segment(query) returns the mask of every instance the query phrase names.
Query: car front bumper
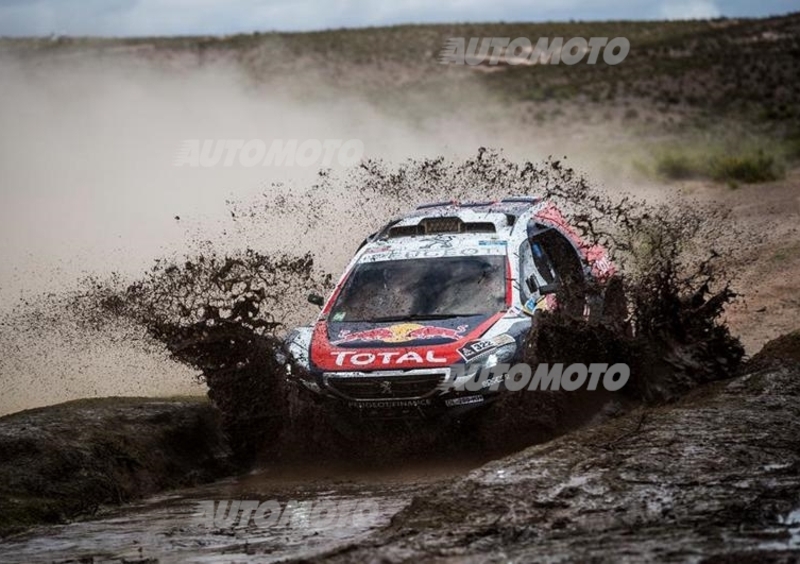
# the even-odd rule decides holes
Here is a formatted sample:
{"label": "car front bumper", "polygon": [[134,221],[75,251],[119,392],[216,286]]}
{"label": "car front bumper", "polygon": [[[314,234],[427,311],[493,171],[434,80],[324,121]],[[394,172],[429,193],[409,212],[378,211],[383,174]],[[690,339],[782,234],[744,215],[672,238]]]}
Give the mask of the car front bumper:
{"label": "car front bumper", "polygon": [[448,385],[450,378],[450,368],[363,372],[322,372],[296,381],[333,408],[358,416],[370,418],[429,418],[443,416],[456,416],[491,403],[503,390],[502,385],[493,390],[488,386],[478,391],[454,390]]}

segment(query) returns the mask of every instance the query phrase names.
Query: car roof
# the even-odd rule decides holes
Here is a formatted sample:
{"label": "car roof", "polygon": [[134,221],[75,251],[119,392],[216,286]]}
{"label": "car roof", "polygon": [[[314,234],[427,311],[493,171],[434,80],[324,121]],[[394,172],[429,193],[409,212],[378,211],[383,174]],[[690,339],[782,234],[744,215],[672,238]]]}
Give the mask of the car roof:
{"label": "car roof", "polygon": [[[362,247],[358,262],[369,262],[386,259],[443,256],[455,256],[505,254],[507,242],[511,241],[520,217],[530,217],[534,209],[539,208],[543,202],[539,199],[527,198],[507,198],[496,201],[474,202],[444,202],[422,205],[408,213],[397,217],[368,239]],[[524,232],[527,221],[519,222]]]}
{"label": "car roof", "polygon": [[396,218],[371,237],[370,241],[413,236],[443,234],[490,233],[500,237],[508,237],[515,226],[517,218],[530,214],[535,207],[539,207],[542,201],[536,198],[518,197],[493,201],[471,202],[443,202],[421,205],[414,210]]}

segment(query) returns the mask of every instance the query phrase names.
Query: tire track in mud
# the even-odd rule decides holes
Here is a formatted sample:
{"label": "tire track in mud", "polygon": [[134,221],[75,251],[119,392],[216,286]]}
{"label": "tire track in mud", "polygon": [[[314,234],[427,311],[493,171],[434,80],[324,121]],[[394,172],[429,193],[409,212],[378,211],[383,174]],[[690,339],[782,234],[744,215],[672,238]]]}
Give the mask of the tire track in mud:
{"label": "tire track in mud", "polygon": [[[302,470],[294,474],[285,470],[279,475],[264,471],[162,496],[108,511],[92,520],[62,526],[42,528],[21,537],[6,540],[0,547],[0,558],[3,562],[40,563],[87,561],[98,563],[150,562],[167,563],[190,562],[226,563],[236,561],[278,562],[291,557],[310,556],[343,546],[388,524],[392,516],[410,503],[412,498],[443,478],[441,472],[430,475],[405,475],[388,472],[371,475],[337,475],[336,480],[324,474],[311,475]],[[202,511],[208,501],[229,504],[232,500],[274,501],[281,507],[281,516],[277,521],[266,524],[240,516],[226,523],[210,520]],[[317,519],[314,506],[330,507],[337,515],[337,519]]]}
{"label": "tire track in mud", "polygon": [[450,562],[550,562],[595,561],[634,562],[796,562],[800,553],[800,474],[800,438],[796,424],[800,411],[800,364],[794,361],[775,363],[732,380],[711,384],[666,407],[639,409],[612,422],[579,431],[488,464],[441,489],[428,491],[393,518],[392,523],[363,542],[321,555],[311,561],[347,562],[378,561],[384,562],[435,561]]}

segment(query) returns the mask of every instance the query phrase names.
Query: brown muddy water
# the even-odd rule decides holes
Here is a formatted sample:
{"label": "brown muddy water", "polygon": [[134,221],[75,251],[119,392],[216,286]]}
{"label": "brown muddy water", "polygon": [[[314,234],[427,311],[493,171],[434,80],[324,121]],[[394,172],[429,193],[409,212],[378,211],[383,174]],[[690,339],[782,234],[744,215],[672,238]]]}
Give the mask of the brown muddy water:
{"label": "brown muddy water", "polygon": [[606,424],[583,429],[485,465],[444,487],[417,498],[369,541],[326,556],[332,562],[699,562],[714,563],[800,562],[800,435],[797,431],[797,419],[800,414],[800,364],[792,363],[765,369],[698,389],[673,405],[635,410]]}
{"label": "brown muddy water", "polygon": [[[370,534],[390,523],[391,518],[428,489],[446,484],[476,465],[476,461],[465,460],[446,464],[416,465],[358,473],[342,469],[284,468],[277,470],[259,469],[245,475],[194,488],[177,491],[102,513],[93,519],[61,526],[41,527],[0,544],[0,562],[107,562],[111,563],[138,562],[166,563],[189,562],[225,563],[234,562],[276,562],[291,558],[307,558],[365,540]],[[233,523],[223,521],[239,499],[277,507],[281,518],[261,520],[251,517],[245,525],[242,512]],[[215,521],[204,512],[209,501],[228,510]]]}
{"label": "brown muddy water", "polygon": [[[391,468],[367,472],[331,466],[255,470],[249,474],[190,489],[180,490],[96,515],[93,519],[60,526],[39,527],[0,544],[0,562],[107,562],[111,563],[328,561],[337,562],[800,562],[800,435],[795,430],[800,411],[800,364],[773,361],[749,374],[703,386],[674,403],[657,407],[642,407],[485,464],[476,459],[419,465],[397,460]],[[215,522],[206,511],[209,502],[228,500],[272,503],[282,515],[274,520],[226,521],[224,512]]]}

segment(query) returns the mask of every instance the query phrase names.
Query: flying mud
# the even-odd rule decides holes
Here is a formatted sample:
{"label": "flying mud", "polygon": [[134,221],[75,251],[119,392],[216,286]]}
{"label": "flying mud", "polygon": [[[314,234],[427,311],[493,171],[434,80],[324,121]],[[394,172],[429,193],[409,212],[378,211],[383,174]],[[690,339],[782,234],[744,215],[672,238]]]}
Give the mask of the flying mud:
{"label": "flying mud", "polygon": [[[509,194],[550,198],[562,208],[581,235],[610,249],[620,272],[605,283],[590,287],[564,285],[558,297],[559,308],[542,314],[526,340],[525,362],[626,362],[631,368],[631,381],[621,392],[510,394],[486,410],[441,426],[429,422],[344,426],[285,379],[288,360],[280,344],[285,331],[299,321],[298,308],[310,291],[326,293],[333,288],[333,274],[318,267],[318,255],[266,254],[249,249],[224,255],[208,250],[178,259],[162,260],[132,283],[118,276],[93,277],[74,295],[45,298],[34,305],[30,318],[63,315],[88,335],[109,334],[135,348],[166,355],[191,369],[205,386],[231,453],[228,461],[238,474],[254,468],[268,480],[257,491],[286,498],[303,480],[278,485],[267,477],[272,470],[303,476],[312,468],[322,468],[325,477],[302,496],[318,499],[334,478],[374,468],[379,472],[413,460],[424,461],[429,471],[453,463],[466,469],[527,446],[548,441],[587,426],[618,426],[635,415],[644,419],[652,406],[677,401],[699,385],[736,376],[741,368],[745,350],[721,319],[726,306],[736,297],[733,273],[726,268],[753,236],[732,229],[722,208],[676,201],[655,206],[628,196],[609,195],[558,160],[519,164],[485,148],[469,160],[431,159],[410,160],[398,167],[372,160],[349,172],[322,175],[318,183],[303,193],[285,193],[259,205],[230,203],[236,221],[278,221],[289,217],[298,233],[362,229],[365,236],[399,211],[430,201],[494,199]],[[132,524],[128,541],[143,542],[138,557],[181,560],[180,543],[193,545],[191,556],[209,555],[198,547],[210,545],[210,554],[300,555],[278,551],[256,531],[192,529],[191,537],[168,546],[154,539],[145,524],[151,519],[188,519],[196,500],[245,495],[247,479],[188,492],[121,512]],[[416,523],[416,512],[431,487],[439,487],[436,479],[413,478],[391,486],[391,478],[375,492],[359,476],[347,487],[333,485],[334,497],[352,500],[378,495],[390,507],[360,528],[327,530],[321,537],[318,552],[333,549],[387,524],[390,517],[411,503],[399,523]],[[38,552],[34,542],[22,537],[12,546],[33,560],[51,554],[121,560],[131,554],[91,540],[115,535],[114,512],[107,520],[50,531],[61,542],[76,542],[74,551]],[[611,306],[601,319],[586,318],[569,306],[593,293],[603,294]],[[344,191],[363,203],[342,216],[335,199]],[[375,537],[388,546],[394,542],[390,527]],[[337,242],[321,239],[319,253],[324,256]],[[596,442],[594,434],[580,431],[574,441]],[[307,537],[282,530],[296,544]],[[103,498],[100,503],[111,504],[132,498]],[[220,534],[230,535],[231,543],[218,543]],[[9,429],[20,423],[7,417]],[[448,506],[440,497],[435,506]]]}
{"label": "flying mud", "polygon": [[[661,401],[677,397],[696,384],[732,375],[743,355],[742,347],[719,320],[725,305],[735,298],[720,256],[730,257],[744,241],[725,225],[726,215],[717,208],[674,202],[655,207],[630,197],[612,198],[591,185],[589,181],[559,161],[515,163],[496,152],[482,149],[475,157],[461,161],[442,158],[411,160],[396,168],[380,161],[369,161],[345,175],[326,175],[307,192],[283,194],[258,209],[243,209],[232,202],[233,215],[255,222],[290,216],[299,234],[311,229],[335,231],[343,223],[376,227],[374,213],[391,215],[425,201],[494,199],[508,193],[553,199],[569,213],[571,222],[586,238],[609,248],[622,273],[601,287],[571,288],[565,284],[559,303],[582,301],[587,293],[603,293],[613,306],[604,319],[587,320],[567,306],[543,315],[528,338],[526,362],[625,362],[632,366],[632,379],[620,401]],[[373,448],[358,450],[359,454],[408,455],[425,443],[423,451],[475,447],[474,440],[486,432],[465,433],[460,422],[431,432],[430,425],[369,426],[370,432],[341,433],[334,416],[321,410],[287,383],[280,348],[281,336],[297,318],[293,311],[309,291],[330,292],[333,276],[315,267],[315,256],[268,255],[248,250],[224,257],[211,252],[171,262],[159,261],[142,279],[126,286],[113,276],[106,281],[93,280],[89,289],[69,302],[70,315],[90,327],[135,325],[144,329],[141,341],[161,343],[173,358],[197,371],[221,417],[235,454],[243,461],[300,456],[339,456],[364,440]],[[521,394],[492,407],[493,415],[479,419],[491,422],[492,436],[515,436],[514,446],[548,438],[588,419],[612,398],[600,398],[587,410],[586,398],[563,394]],[[345,191],[364,203],[345,218],[337,213],[334,199]],[[498,432],[498,426],[520,427],[518,417],[537,416],[526,428],[532,435]],[[469,422],[470,428],[482,428],[481,421]],[[503,444],[495,439],[491,447],[502,450]],[[394,454],[378,445],[393,444]]]}

